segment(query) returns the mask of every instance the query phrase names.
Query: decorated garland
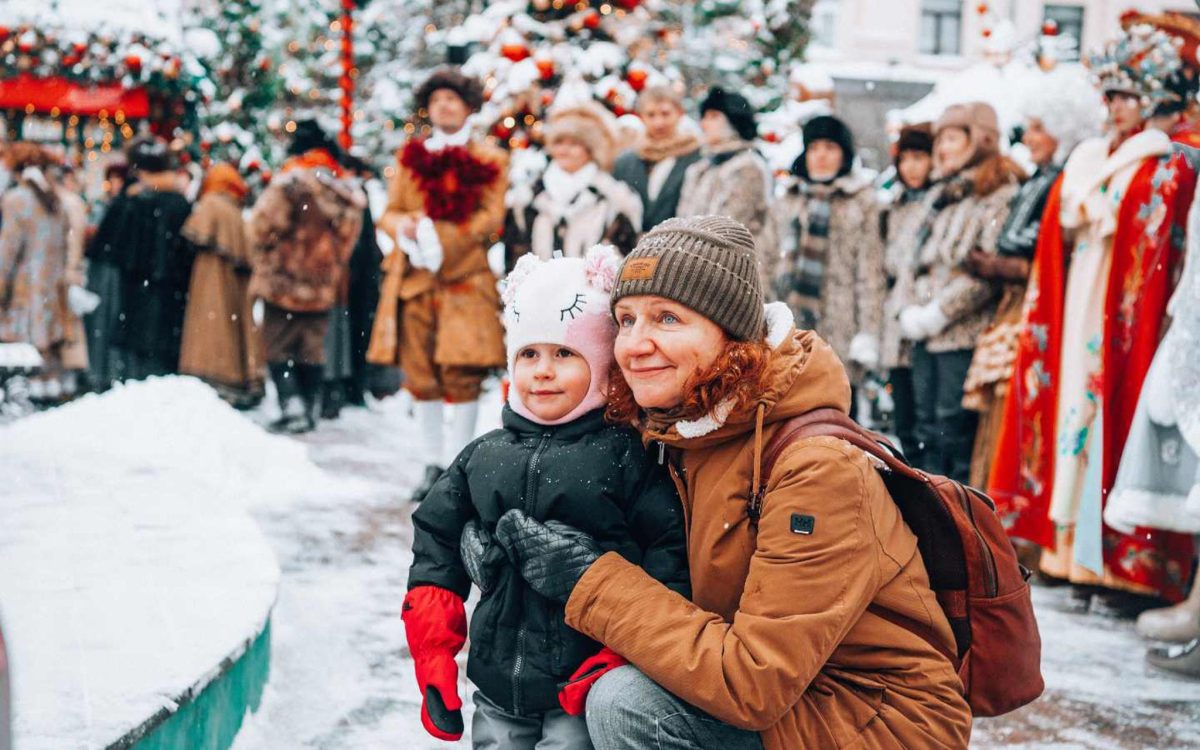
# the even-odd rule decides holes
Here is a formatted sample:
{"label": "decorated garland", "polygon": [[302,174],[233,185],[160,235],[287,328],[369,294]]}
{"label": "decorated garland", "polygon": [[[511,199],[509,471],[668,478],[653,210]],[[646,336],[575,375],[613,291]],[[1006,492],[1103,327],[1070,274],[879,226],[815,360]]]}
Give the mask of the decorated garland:
{"label": "decorated garland", "polygon": [[84,85],[119,82],[126,88],[145,87],[150,93],[173,97],[189,93],[194,87],[192,76],[187,75],[184,54],[167,43],[142,34],[128,33],[118,36],[110,32],[92,32],[43,29],[26,26],[14,27],[0,25],[0,78],[8,79],[24,73],[40,78],[60,78]]}
{"label": "decorated garland", "polygon": [[411,140],[402,150],[399,162],[416,175],[420,188],[425,195],[426,214],[432,219],[460,223],[466,221],[479,205],[483,190],[498,177],[500,170],[496,164],[476,158],[466,147],[454,146],[432,153],[426,149],[424,139]]}

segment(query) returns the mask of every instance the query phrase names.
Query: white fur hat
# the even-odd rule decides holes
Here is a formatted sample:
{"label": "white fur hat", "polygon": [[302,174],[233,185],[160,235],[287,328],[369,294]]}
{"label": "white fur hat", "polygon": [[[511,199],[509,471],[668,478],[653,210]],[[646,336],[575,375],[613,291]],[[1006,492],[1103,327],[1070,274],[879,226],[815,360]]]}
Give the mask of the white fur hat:
{"label": "white fur hat", "polygon": [[[610,296],[621,262],[619,254],[611,245],[596,245],[589,250],[585,258],[554,258],[544,262],[531,253],[521,257],[506,280],[504,294],[508,362],[511,374],[518,353],[525,347],[536,344],[554,344],[563,346],[580,354],[588,364],[591,372],[591,382],[587,396],[575,409],[553,424],[566,423],[606,403],[609,371],[613,362],[613,344],[617,329],[610,310]],[[509,405],[522,416],[539,422],[521,402],[517,387],[509,390]]]}

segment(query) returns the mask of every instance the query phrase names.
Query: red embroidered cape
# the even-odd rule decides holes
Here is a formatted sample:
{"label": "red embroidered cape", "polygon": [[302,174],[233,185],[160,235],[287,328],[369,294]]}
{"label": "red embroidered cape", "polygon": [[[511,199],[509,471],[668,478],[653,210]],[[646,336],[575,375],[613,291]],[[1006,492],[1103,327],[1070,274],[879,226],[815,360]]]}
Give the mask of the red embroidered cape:
{"label": "red embroidered cape", "polygon": [[424,139],[412,139],[402,149],[399,156],[400,163],[414,173],[424,197],[426,215],[435,221],[464,222],[478,209],[484,189],[499,176],[500,170],[496,164],[475,157],[467,147],[449,146],[435,153],[426,149]]}
{"label": "red embroidered cape", "polygon": [[[1111,489],[1145,376],[1158,344],[1176,264],[1182,248],[1182,227],[1196,182],[1182,155],[1147,159],[1134,176],[1121,203],[1112,248],[1113,260],[1107,286],[1102,364],[1104,443],[1101,449],[1103,498]],[[1054,548],[1054,525],[1048,516],[1056,452],[1057,395],[1066,275],[1066,259],[1059,216],[1061,177],[1048,198],[1038,241],[1010,391],[987,487],[1011,536]],[[1180,600],[1186,592],[1192,556],[1191,536],[1140,528],[1132,535],[1123,535],[1103,526],[1104,561],[1115,576],[1155,589],[1170,600]]]}
{"label": "red embroidered cape", "polygon": [[[1115,479],[1146,374],[1162,337],[1167,305],[1183,255],[1186,216],[1194,191],[1196,177],[1181,154],[1168,154],[1145,161],[1133,178],[1119,209],[1106,301],[1102,361],[1103,407],[1102,496],[1106,501]],[[1114,574],[1135,583],[1153,587],[1169,600],[1182,600],[1191,571],[1192,535],[1137,528],[1132,536],[1121,535],[1104,526],[1104,559]]]}
{"label": "red embroidered cape", "polygon": [[1011,536],[1028,540],[1048,548],[1054,547],[1054,526],[1048,515],[1053,479],[1057,409],[1056,381],[1059,369],[1066,274],[1066,259],[1060,219],[1062,178],[1061,174],[1051,189],[1043,212],[1040,231],[1023,312],[1014,370],[990,472],[987,490],[996,502],[997,511]]}

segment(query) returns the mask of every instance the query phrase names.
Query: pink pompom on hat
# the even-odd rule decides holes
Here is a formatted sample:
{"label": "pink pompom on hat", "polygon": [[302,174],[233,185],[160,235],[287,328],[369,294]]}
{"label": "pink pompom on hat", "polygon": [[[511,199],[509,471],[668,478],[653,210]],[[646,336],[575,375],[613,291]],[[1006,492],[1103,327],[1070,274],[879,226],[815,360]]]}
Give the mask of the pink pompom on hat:
{"label": "pink pompom on hat", "polygon": [[509,388],[509,404],[516,413],[539,424],[554,425],[565,424],[607,404],[609,373],[614,360],[613,347],[617,329],[611,313],[609,297],[621,262],[620,256],[611,245],[596,245],[589,250],[585,258],[554,258],[544,262],[532,254],[523,255],[507,278],[503,295],[509,371],[513,372],[517,354],[528,345],[553,344],[571,349],[584,358],[590,368],[591,380],[585,399],[566,415],[551,423],[535,417],[522,402],[516,387]]}

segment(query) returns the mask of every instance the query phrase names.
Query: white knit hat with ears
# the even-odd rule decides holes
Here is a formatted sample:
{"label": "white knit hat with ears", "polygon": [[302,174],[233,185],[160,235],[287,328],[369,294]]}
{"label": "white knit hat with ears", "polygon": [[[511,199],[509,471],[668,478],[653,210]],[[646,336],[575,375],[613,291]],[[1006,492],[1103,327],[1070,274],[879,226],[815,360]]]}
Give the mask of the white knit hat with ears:
{"label": "white knit hat with ears", "polygon": [[509,405],[521,416],[541,424],[564,424],[607,404],[609,373],[614,360],[613,347],[617,329],[611,313],[609,297],[622,261],[616,249],[609,245],[596,245],[588,251],[585,258],[554,258],[544,262],[531,253],[522,256],[506,280],[503,296],[509,371],[514,372],[516,356],[525,347],[536,344],[552,344],[569,348],[582,356],[589,366],[591,377],[589,389],[581,403],[560,419],[548,423],[535,417],[521,401],[517,387],[509,388]]}

